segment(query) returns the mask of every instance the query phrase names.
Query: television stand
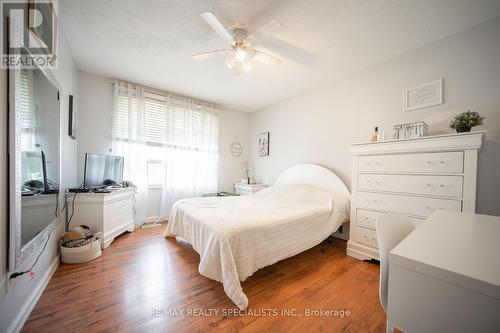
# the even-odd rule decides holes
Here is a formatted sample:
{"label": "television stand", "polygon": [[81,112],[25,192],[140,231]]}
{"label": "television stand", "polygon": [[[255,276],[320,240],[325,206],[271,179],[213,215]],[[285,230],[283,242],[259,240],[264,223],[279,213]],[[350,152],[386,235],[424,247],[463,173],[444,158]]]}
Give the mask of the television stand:
{"label": "television stand", "polygon": [[109,193],[97,193],[93,192],[83,193],[67,193],[66,198],[68,210],[68,216],[71,215],[72,200],[75,199],[75,209],[73,217],[68,229],[84,224],[89,226],[92,232],[97,233],[102,231],[101,248],[106,249],[116,237],[126,231],[131,232],[134,230],[133,207],[134,189],[125,188],[123,189],[114,190]]}

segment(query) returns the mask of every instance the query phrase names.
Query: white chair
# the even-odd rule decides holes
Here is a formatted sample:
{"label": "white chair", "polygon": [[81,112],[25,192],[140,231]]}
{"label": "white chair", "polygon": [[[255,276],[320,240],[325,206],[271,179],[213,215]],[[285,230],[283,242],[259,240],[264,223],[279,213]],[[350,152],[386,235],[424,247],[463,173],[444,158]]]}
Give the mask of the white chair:
{"label": "white chair", "polygon": [[[386,214],[379,217],[376,222],[376,226],[379,249],[380,257],[380,287],[379,291],[380,301],[385,312],[387,313],[388,285],[389,267],[389,252],[414,230],[415,226],[409,219],[404,216],[392,214]],[[392,324],[387,319],[387,332],[393,332]]]}

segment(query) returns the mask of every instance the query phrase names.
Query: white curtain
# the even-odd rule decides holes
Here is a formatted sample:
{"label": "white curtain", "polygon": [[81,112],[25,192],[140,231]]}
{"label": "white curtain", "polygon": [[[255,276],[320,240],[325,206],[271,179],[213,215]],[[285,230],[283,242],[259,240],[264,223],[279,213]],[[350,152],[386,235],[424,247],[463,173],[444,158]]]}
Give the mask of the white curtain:
{"label": "white curtain", "polygon": [[125,157],[125,179],[133,181],[137,185],[138,193],[135,207],[137,220],[141,222],[148,218],[148,206],[159,203],[159,207],[152,207],[159,213],[155,218],[159,220],[167,219],[173,203],[182,198],[202,196],[202,194],[217,191],[218,167],[219,106],[177,95],[150,90],[143,87],[122,82],[116,82],[114,92],[113,115],[113,132],[114,150],[116,155]]}

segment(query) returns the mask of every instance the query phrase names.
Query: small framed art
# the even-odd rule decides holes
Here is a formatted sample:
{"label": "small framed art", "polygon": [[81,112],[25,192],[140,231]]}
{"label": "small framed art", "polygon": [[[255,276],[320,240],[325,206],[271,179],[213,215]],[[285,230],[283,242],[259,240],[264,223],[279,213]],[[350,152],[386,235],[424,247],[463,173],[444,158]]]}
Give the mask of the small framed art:
{"label": "small framed art", "polygon": [[411,111],[428,107],[443,104],[442,83],[443,79],[439,79],[434,81],[423,84],[410,88],[406,89],[404,92],[404,99],[405,103],[404,108],[405,111]]}
{"label": "small framed art", "polygon": [[73,95],[69,95],[69,107],[68,128],[68,134],[72,139],[76,139],[77,124],[76,105]]}
{"label": "small framed art", "polygon": [[259,150],[259,156],[261,157],[265,156],[269,156],[269,132],[264,132],[259,135],[259,146],[258,144]]}

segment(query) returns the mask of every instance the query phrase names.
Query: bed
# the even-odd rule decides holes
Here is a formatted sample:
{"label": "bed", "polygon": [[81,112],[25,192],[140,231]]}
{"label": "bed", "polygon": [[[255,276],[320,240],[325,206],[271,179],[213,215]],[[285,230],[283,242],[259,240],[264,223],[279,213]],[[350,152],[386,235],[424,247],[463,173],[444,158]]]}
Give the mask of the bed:
{"label": "bed", "polygon": [[290,167],[281,173],[274,185],[249,196],[196,198],[179,200],[173,206],[164,237],[181,237],[190,243],[200,256],[199,272],[204,276],[223,283],[225,293],[240,310],[247,309],[248,299],[244,293],[240,284],[259,269],[295,255],[316,246],[337,230],[349,218],[350,194],[343,182],[332,172],[322,167],[311,164],[301,164]]}

